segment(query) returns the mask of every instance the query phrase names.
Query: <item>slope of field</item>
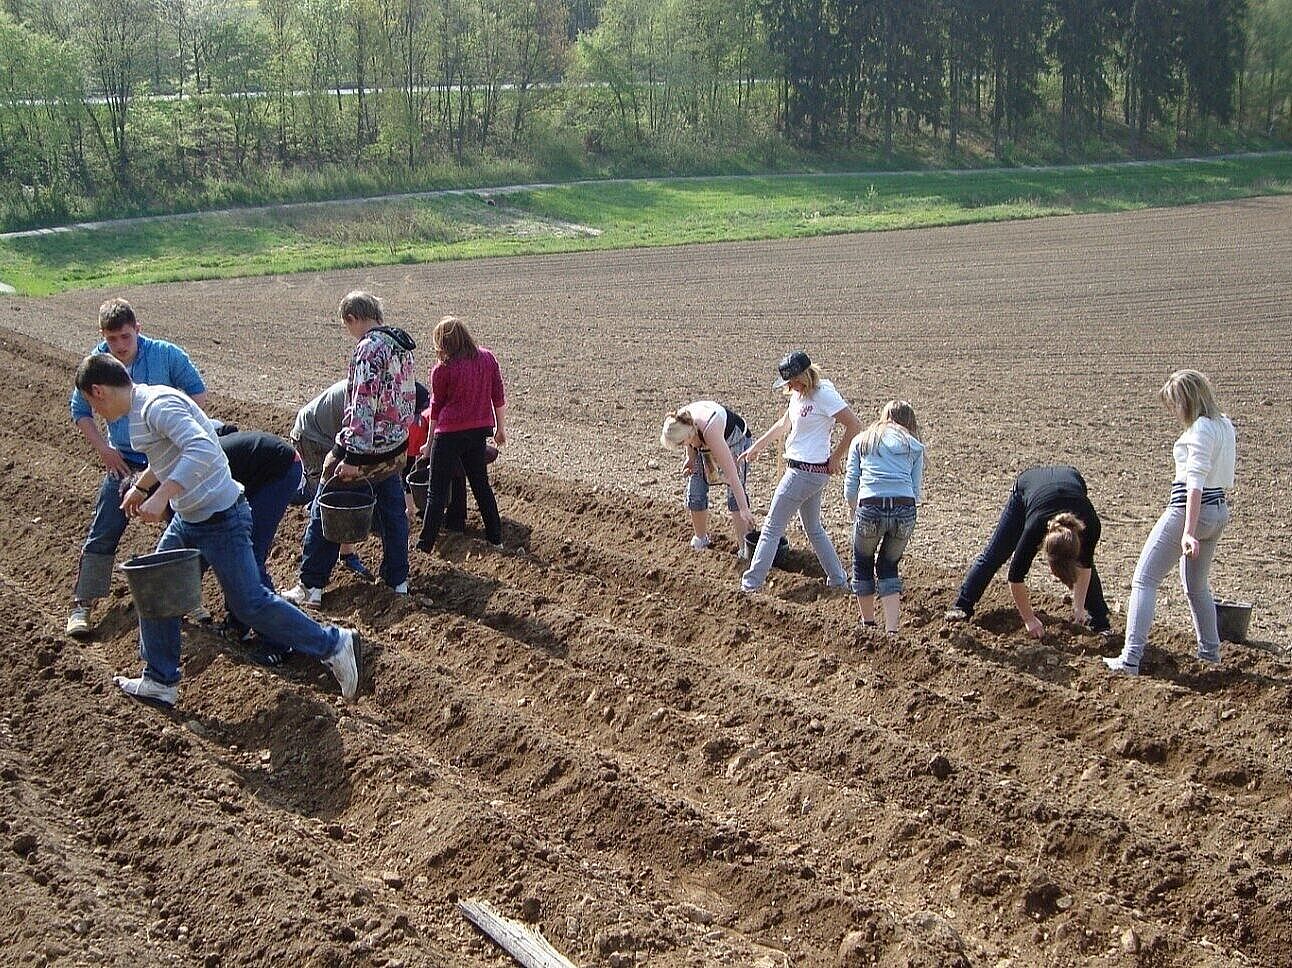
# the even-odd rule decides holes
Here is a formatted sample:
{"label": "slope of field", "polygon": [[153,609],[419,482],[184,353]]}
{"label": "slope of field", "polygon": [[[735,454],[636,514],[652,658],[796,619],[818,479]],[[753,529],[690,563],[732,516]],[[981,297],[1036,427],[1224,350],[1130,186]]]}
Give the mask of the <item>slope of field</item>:
{"label": "slope of field", "polygon": [[[119,588],[93,644],[73,646],[58,635],[96,472],[66,428],[64,393],[102,293],[1,303],[3,533],[0,747],[0,943],[13,963],[486,965],[503,963],[454,912],[455,898],[478,895],[530,920],[580,965],[1282,964],[1292,937],[1286,729],[1291,702],[1286,547],[1292,204],[1283,199],[1177,211],[823,241],[521,260],[129,291],[153,332],[186,344],[215,387],[217,415],[282,431],[298,401],[335,377],[346,347],[329,311],[344,289],[366,284],[387,297],[391,318],[422,336],[439,312],[460,311],[499,352],[512,383],[513,442],[498,472],[508,554],[462,537],[417,560],[406,601],[340,577],[324,601],[326,615],[361,626],[371,646],[369,694],[348,708],[316,664],[261,671],[204,629],[189,630],[182,705],[167,715],[115,696],[109,676],[136,664],[128,595]],[[930,447],[929,487],[908,565],[907,625],[899,640],[853,632],[850,602],[821,596],[815,563],[801,549],[765,595],[739,596],[731,548],[689,552],[672,465],[651,445],[664,407],[704,393],[730,401],[762,427],[776,415],[770,365],[786,345],[805,345],[862,412],[897,394],[916,402]],[[1212,371],[1243,438],[1234,519],[1214,571],[1219,588],[1257,600],[1253,647],[1228,647],[1219,671],[1194,663],[1176,590],[1168,588],[1147,677],[1122,681],[1101,672],[1099,640],[1064,623],[1062,602],[1037,575],[1047,637],[1025,641],[999,582],[969,628],[940,621],[962,567],[988,533],[1012,472],[1039,459],[1080,464],[1107,522],[1099,556],[1111,597],[1123,598],[1134,556],[1166,491],[1172,430],[1151,396],[1169,368],[1187,363]],[[290,582],[301,522],[290,517],[271,566]],[[772,469],[759,468],[754,501],[766,506]],[[156,538],[142,526],[127,536],[133,550]]]}

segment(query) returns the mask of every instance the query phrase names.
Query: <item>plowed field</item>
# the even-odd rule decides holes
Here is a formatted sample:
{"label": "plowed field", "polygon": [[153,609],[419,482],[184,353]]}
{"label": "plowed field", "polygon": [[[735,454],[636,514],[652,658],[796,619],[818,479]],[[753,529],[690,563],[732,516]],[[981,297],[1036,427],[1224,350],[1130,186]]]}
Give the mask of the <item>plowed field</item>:
{"label": "plowed field", "polygon": [[[93,337],[100,292],[0,302],[0,533],[0,637],[0,963],[489,966],[507,963],[453,908],[457,898],[484,897],[583,965],[1286,965],[1292,936],[1288,720],[1292,710],[1289,465],[1292,436],[1292,199],[1261,199],[1199,208],[813,240],[479,262],[127,290],[149,332],[184,344],[209,380],[216,416],[284,433],[296,406],[341,373],[348,343],[330,314],[343,291],[363,285],[386,297],[389,319],[425,339],[439,314],[457,311],[498,354],[509,379],[513,434],[496,474],[508,553],[467,536],[445,538],[436,557],[416,555],[409,599],[338,576],[322,611],[365,632],[370,682],[358,704],[342,706],[327,672],[303,660],[266,670],[204,628],[187,629],[183,696],[172,714],[118,696],[110,675],[137,667],[130,597],[120,583],[86,646],[62,638],[65,607],[99,472],[64,411],[73,366]],[[740,596],[728,539],[692,553],[674,463],[654,443],[664,409],[701,395],[730,402],[761,429],[778,415],[774,360],[797,345],[817,359],[864,418],[893,395],[915,403],[930,453],[925,502],[908,559],[904,632],[896,639],[854,632],[852,602],[818,593],[819,573],[803,542],[763,595]],[[1046,637],[1026,640],[999,580],[968,627],[941,621],[964,567],[989,533],[1013,473],[1034,462],[1075,462],[1106,522],[1098,556],[1110,599],[1124,602],[1135,557],[1168,490],[1173,429],[1153,398],[1167,372],[1187,364],[1210,372],[1240,432],[1239,484],[1212,578],[1217,591],[1257,603],[1248,645],[1226,645],[1219,670],[1196,664],[1179,588],[1165,588],[1143,678],[1110,679],[1097,659],[1114,648],[1066,623],[1059,585],[1032,575]],[[282,583],[292,583],[302,521],[290,515],[270,564]],[[771,461],[754,471],[753,501],[765,510],[775,475]],[[132,525],[123,552],[150,548],[157,531]],[[838,545],[846,541],[839,495],[829,517]]]}

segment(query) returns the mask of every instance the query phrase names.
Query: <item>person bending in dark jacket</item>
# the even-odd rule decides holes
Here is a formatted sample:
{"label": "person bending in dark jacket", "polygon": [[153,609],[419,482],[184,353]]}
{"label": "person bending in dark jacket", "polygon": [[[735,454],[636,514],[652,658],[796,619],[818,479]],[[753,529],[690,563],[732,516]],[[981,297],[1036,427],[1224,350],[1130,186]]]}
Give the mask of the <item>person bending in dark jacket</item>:
{"label": "person bending in dark jacket", "polygon": [[1011,594],[1028,634],[1040,638],[1044,628],[1032,609],[1025,578],[1038,551],[1043,548],[1052,573],[1072,591],[1074,621],[1102,634],[1109,632],[1109,611],[1092,555],[1101,533],[1100,520],[1087,495],[1086,483],[1076,468],[1069,466],[1037,466],[1019,473],[988,545],[972,565],[963,582],[954,606],[945,613],[950,621],[967,621],[995,573],[1009,560],[1008,578]]}
{"label": "person bending in dark jacket", "polygon": [[[252,430],[241,431],[236,425],[224,424],[217,429],[218,438],[229,464],[231,476],[243,486],[252,517],[252,550],[262,583],[271,591],[277,590],[266,565],[280,523],[301,485],[303,468],[299,455],[288,442],[270,433]],[[279,665],[291,650],[289,646],[261,640],[226,607],[225,634],[245,643],[260,646],[254,655],[255,660],[267,665]]]}

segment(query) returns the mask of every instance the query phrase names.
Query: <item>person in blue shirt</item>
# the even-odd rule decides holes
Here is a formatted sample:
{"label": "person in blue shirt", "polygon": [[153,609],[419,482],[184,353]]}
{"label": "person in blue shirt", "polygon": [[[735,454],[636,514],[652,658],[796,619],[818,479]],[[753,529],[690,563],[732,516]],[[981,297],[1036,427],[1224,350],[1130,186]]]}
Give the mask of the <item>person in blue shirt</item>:
{"label": "person in blue shirt", "polygon": [[876,596],[882,609],[886,633],[895,634],[899,631],[901,582],[897,565],[916,526],[916,502],[921,492],[924,467],[924,446],[920,443],[915,412],[907,401],[891,400],[879,411],[878,419],[854,438],[848,452],[844,485],[845,498],[854,517],[852,590],[858,601],[861,629],[876,628]]}
{"label": "person in blue shirt", "polygon": [[[132,479],[147,468],[147,457],[131,447],[128,418],[124,416],[109,422],[107,439],[101,434],[90,405],[80,391],[73,389],[69,405],[72,419],[102,461],[105,471],[81,555],[72,609],[66,627],[66,634],[79,639],[92,635],[90,619],[93,602],[108,594],[116,551],[128,521],[119,504]],[[199,373],[183,349],[168,342],[144,337],[132,306],[125,299],[115,298],[107,301],[99,308],[99,325],[103,339],[91,352],[108,353],[121,362],[135,383],[172,387],[189,395],[202,408],[206,403],[206,387]]]}

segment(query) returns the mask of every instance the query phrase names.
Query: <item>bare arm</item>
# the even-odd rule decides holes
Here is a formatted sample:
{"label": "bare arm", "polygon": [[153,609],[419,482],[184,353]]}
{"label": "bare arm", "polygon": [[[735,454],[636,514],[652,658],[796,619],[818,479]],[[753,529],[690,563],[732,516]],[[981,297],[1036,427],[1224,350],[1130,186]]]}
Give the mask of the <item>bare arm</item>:
{"label": "bare arm", "polygon": [[724,428],[714,425],[712,421],[703,434],[704,441],[718,466],[720,467],[736,501],[739,514],[745,518],[747,527],[752,528],[752,519],[747,497],[741,482],[735,460],[722,432]]}
{"label": "bare arm", "polygon": [[494,407],[495,421],[495,428],[493,436],[495,443],[498,447],[502,447],[506,441],[506,436],[504,424],[506,407],[502,405]]}
{"label": "bare arm", "polygon": [[191,398],[203,411],[207,411],[208,396],[207,392],[203,391],[191,396]]}
{"label": "bare arm", "polygon": [[1184,529],[1181,539],[1181,550],[1183,555],[1190,558],[1197,557],[1199,546],[1196,534],[1201,505],[1201,490],[1196,488],[1189,488],[1187,492],[1185,522]]}
{"label": "bare arm", "polygon": [[854,437],[862,430],[861,422],[852,411],[850,407],[845,407],[834,415],[835,422],[844,427],[845,432],[838,443],[832,450],[828,459],[829,474],[838,474],[841,469],[842,461],[848,450]]}
{"label": "bare arm", "polygon": [[1072,589],[1073,601],[1073,611],[1074,621],[1080,624],[1085,622],[1087,618],[1085,604],[1092,577],[1092,569],[1078,567],[1074,584]]}
{"label": "bare arm", "polygon": [[751,462],[756,459],[768,442],[782,439],[788,432],[790,428],[790,414],[788,406],[781,418],[764,432],[741,457],[745,462]]}
{"label": "bare arm", "polygon": [[1010,582],[1009,587],[1018,612],[1023,620],[1026,629],[1029,635],[1039,639],[1044,629],[1032,608],[1027,587],[1023,582]]}
{"label": "bare arm", "polygon": [[106,440],[100,432],[93,416],[87,416],[76,419],[76,424],[87,441],[98,454],[106,469],[117,478],[123,478],[129,475],[129,468],[119,451]]}

